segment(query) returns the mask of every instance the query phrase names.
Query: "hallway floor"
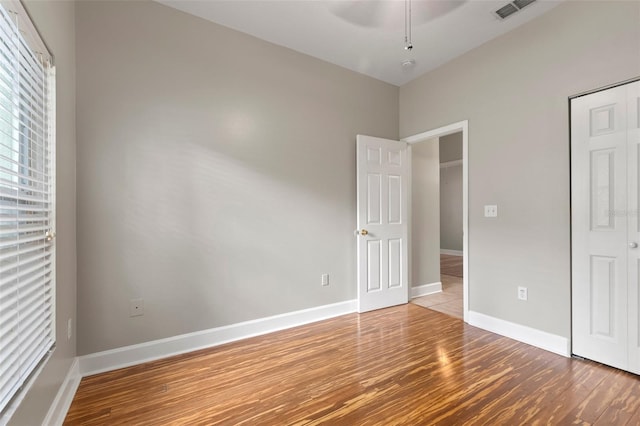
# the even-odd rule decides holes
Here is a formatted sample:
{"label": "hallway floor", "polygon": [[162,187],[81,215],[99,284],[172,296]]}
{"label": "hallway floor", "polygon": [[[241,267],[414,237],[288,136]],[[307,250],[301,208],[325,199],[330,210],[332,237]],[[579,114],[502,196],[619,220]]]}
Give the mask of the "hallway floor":
{"label": "hallway floor", "polygon": [[441,272],[442,292],[416,298],[410,301],[414,304],[461,319],[463,318],[463,287],[462,268],[463,256],[441,255]]}

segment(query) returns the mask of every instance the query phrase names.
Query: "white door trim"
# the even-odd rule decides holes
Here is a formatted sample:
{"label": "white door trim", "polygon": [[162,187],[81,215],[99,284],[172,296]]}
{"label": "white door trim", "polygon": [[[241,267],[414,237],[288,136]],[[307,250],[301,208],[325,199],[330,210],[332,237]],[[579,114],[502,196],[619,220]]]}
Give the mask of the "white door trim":
{"label": "white door trim", "polygon": [[[464,120],[401,139],[401,141],[408,142],[410,151],[412,144],[462,131],[463,145],[463,157],[462,161],[463,173],[463,318],[466,323],[469,319],[469,241],[468,222],[468,120]],[[411,218],[411,209],[409,209],[409,230],[408,234],[409,238],[408,243],[411,248],[411,229],[412,225]],[[412,257],[410,254],[409,259],[409,283],[411,283]],[[411,205],[411,178],[409,182],[408,197],[410,207]]]}

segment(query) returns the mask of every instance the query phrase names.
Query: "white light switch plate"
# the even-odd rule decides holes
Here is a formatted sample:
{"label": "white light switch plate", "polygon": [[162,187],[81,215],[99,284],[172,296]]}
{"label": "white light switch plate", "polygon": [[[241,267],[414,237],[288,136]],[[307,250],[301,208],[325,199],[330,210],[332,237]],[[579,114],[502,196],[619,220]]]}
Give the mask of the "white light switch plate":
{"label": "white light switch plate", "polygon": [[497,217],[498,215],[498,206],[496,205],[485,205],[484,208],[484,216],[487,217]]}

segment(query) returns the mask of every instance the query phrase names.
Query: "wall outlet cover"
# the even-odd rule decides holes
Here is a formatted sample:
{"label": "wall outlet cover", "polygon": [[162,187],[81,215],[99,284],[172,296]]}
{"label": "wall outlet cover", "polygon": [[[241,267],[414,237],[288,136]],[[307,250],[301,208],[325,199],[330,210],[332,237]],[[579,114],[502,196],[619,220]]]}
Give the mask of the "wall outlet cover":
{"label": "wall outlet cover", "polygon": [[498,215],[498,206],[496,205],[485,205],[484,208],[484,217],[497,217]]}
{"label": "wall outlet cover", "polygon": [[521,300],[526,301],[528,298],[528,289],[525,287],[519,286],[518,289],[518,299]]}
{"label": "wall outlet cover", "polygon": [[329,274],[322,274],[321,278],[321,282],[322,286],[328,286],[329,284]]}

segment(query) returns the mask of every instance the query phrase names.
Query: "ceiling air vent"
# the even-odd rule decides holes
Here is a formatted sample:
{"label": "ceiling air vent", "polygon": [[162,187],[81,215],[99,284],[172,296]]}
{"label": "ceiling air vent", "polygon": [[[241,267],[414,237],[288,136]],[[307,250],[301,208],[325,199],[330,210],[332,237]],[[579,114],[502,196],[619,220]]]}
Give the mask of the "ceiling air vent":
{"label": "ceiling air vent", "polygon": [[537,0],[514,0],[513,3],[518,9],[522,9],[535,1]]}
{"label": "ceiling air vent", "polygon": [[519,9],[511,3],[509,3],[496,11],[495,10],[496,15],[497,15],[502,19],[504,19],[513,14],[517,12]]}
{"label": "ceiling air vent", "polygon": [[537,0],[515,0],[505,5],[494,12],[500,19],[504,19],[508,17],[522,9]]}

